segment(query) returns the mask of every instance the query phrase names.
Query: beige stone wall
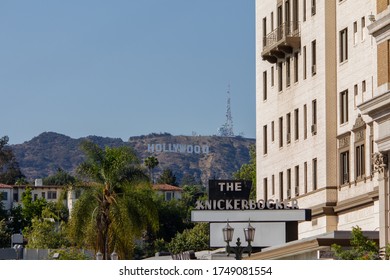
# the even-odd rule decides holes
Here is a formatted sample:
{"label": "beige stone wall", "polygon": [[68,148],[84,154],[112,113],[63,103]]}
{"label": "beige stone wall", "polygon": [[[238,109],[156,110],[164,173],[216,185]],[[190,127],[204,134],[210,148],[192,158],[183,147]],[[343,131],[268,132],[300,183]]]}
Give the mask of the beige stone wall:
{"label": "beige stone wall", "polygon": [[[291,56],[291,85],[286,87],[286,60],[281,60],[283,67],[283,91],[278,91],[278,76],[277,65],[262,60],[261,53],[263,49],[263,19],[267,18],[267,33],[271,31],[270,14],[274,14],[274,28],[276,28],[277,0],[256,0],[256,69],[257,187],[258,199],[263,199],[266,192],[268,198],[278,199],[280,195],[279,190],[279,174],[283,171],[283,198],[287,196],[287,170],[291,170],[291,197],[295,197],[295,167],[299,166],[299,193],[298,200],[301,208],[311,208],[315,211],[314,222],[305,222],[300,224],[299,229],[300,237],[306,237],[342,228],[346,229],[355,223],[368,230],[375,224],[375,216],[372,209],[354,213],[355,209],[343,210],[344,219],[339,220],[337,214],[332,212],[332,207],[339,203],[339,199],[343,203],[367,192],[372,192],[376,186],[374,181],[367,180],[370,176],[370,125],[372,120],[364,115],[363,119],[366,124],[365,148],[366,177],[355,182],[354,173],[354,132],[351,132],[359,115],[358,105],[372,98],[377,84],[376,44],[370,36],[366,27],[369,23],[368,15],[377,8],[375,1],[367,0],[341,1],[317,1],[316,14],[311,15],[311,1],[307,1],[306,21],[303,21],[302,4],[300,0],[299,15],[301,38],[301,47],[298,53],[298,82],[294,82],[294,57]],[[340,186],[338,136],[351,133],[350,151],[351,183],[347,186]],[[348,60],[340,64],[339,55],[339,33],[343,28],[348,28]],[[340,92],[344,90],[348,90],[349,121],[340,125]],[[312,100],[317,100],[317,134],[311,134],[312,114]],[[311,42],[316,39],[316,75],[311,75]],[[297,108],[299,112],[299,138],[294,140],[294,112]],[[286,114],[291,114],[291,143],[286,142]],[[317,159],[317,190],[313,190],[313,159]],[[283,117],[283,147],[279,146],[279,117]],[[263,99],[263,74],[267,71],[267,100]],[[267,126],[267,152],[265,155],[263,144],[264,126]],[[307,78],[303,78],[304,47],[306,50],[306,62]],[[274,75],[274,86],[270,85],[272,68]],[[307,110],[307,120],[304,124],[304,106]],[[264,178],[267,180],[267,191],[265,192]],[[271,135],[274,122],[274,141]],[[307,165],[307,178],[303,172]],[[304,136],[305,125],[307,129],[307,137]],[[358,89],[355,95],[355,84]]]}
{"label": "beige stone wall", "polygon": [[377,13],[381,13],[382,11],[386,10],[389,5],[389,0],[377,0]]}
{"label": "beige stone wall", "polygon": [[377,46],[378,76],[378,87],[385,85],[390,83],[390,40],[381,43]]}

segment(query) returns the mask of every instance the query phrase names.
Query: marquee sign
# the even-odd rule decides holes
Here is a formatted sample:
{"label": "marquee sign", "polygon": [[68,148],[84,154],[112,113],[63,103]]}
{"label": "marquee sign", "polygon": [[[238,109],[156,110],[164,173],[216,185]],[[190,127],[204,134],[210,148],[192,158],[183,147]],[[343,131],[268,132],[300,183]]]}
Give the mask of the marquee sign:
{"label": "marquee sign", "polygon": [[266,201],[262,199],[257,201],[253,200],[229,199],[225,200],[219,199],[221,200],[216,200],[196,201],[195,209],[198,210],[254,210],[271,209],[275,210],[282,209],[298,209],[298,202],[295,198],[290,201],[282,201],[271,199]]}
{"label": "marquee sign", "polygon": [[249,197],[252,186],[252,181],[236,180],[209,180],[209,200],[217,200],[236,199],[240,199],[249,200]]}
{"label": "marquee sign", "polygon": [[226,245],[223,239],[222,229],[226,227],[227,221],[235,229],[235,237],[244,240],[243,229],[248,226],[249,221],[256,230],[255,238],[252,244],[255,247],[266,247],[281,244],[298,239],[298,222],[311,220],[311,209],[299,209],[298,204],[298,200],[294,199],[286,200],[270,199],[266,200],[262,199],[256,201],[249,198],[252,185],[251,181],[233,180],[209,180],[209,195],[208,200],[198,200],[195,205],[195,210],[191,211],[191,222],[208,222],[210,226],[210,247],[222,247]]}

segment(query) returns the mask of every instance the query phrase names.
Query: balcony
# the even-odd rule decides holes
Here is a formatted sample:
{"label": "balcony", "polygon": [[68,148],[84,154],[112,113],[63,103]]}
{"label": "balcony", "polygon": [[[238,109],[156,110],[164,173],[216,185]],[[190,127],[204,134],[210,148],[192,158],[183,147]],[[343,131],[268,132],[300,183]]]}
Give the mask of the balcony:
{"label": "balcony", "polygon": [[299,22],[295,21],[293,22],[288,22],[284,23],[273,31],[263,38],[263,50],[261,54],[263,60],[266,60],[271,63],[276,63],[278,59],[284,59],[287,54],[292,54],[294,49],[300,49],[300,26]]}

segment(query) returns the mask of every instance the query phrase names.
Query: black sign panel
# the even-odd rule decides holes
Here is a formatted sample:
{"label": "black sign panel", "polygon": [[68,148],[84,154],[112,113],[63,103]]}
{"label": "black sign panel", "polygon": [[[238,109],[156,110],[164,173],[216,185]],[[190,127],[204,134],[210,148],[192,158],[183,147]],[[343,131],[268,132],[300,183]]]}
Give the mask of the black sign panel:
{"label": "black sign panel", "polygon": [[209,180],[209,200],[219,200],[234,199],[238,199],[249,200],[249,197],[252,186],[252,181],[236,180]]}

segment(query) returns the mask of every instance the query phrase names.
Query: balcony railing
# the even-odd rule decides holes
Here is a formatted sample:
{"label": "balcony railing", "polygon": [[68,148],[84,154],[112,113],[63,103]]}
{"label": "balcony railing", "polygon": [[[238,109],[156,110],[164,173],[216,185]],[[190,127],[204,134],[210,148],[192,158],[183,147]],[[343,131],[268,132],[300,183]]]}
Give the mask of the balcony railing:
{"label": "balcony railing", "polygon": [[292,53],[293,49],[300,48],[300,25],[298,21],[284,23],[274,30],[268,34],[263,39],[263,48],[262,55],[263,59],[268,61],[272,63],[276,63],[278,59],[283,59],[286,54]]}

